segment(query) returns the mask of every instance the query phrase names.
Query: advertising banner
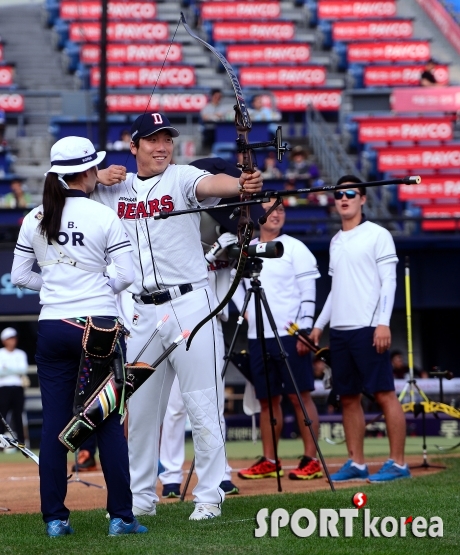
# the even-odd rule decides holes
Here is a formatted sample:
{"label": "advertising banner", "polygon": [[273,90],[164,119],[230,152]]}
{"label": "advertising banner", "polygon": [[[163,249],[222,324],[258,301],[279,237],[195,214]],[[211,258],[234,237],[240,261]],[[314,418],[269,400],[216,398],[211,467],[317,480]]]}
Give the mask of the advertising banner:
{"label": "advertising banner", "polygon": [[0,66],[0,87],[8,87],[14,84],[14,68],[11,66]]}
{"label": "advertising banner", "polygon": [[391,95],[390,100],[392,110],[398,112],[426,112],[424,111],[457,112],[460,108],[460,86],[451,86],[449,87],[427,87],[395,89]]}
{"label": "advertising banner", "polygon": [[[385,86],[383,87],[406,86],[419,86],[421,75],[424,70],[424,66],[416,65],[394,65],[382,66],[366,66],[364,70],[364,83],[366,87]],[[434,71],[434,75],[438,84],[443,85],[448,85],[449,81],[449,74],[448,65],[437,66]]]}
{"label": "advertising banner", "polygon": [[295,34],[295,24],[290,22],[264,23],[247,23],[243,22],[239,23],[218,23],[213,24],[212,32],[214,41],[226,42],[227,41],[260,41],[264,42],[283,41],[293,41]]}
{"label": "advertising banner", "polygon": [[443,145],[439,146],[422,146],[407,148],[394,148],[378,149],[378,167],[379,171],[409,170],[426,169],[439,169],[460,168],[460,145]]}
{"label": "advertising banner", "polygon": [[402,20],[380,21],[337,21],[332,24],[332,37],[334,41],[340,41],[344,42],[361,40],[384,39],[382,40],[393,39],[408,39],[412,37],[413,31],[413,21],[401,19]]}
{"label": "advertising banner", "polygon": [[347,58],[349,63],[363,63],[374,62],[397,61],[410,61],[425,62],[431,57],[430,50],[430,45],[429,41],[412,40],[408,41],[387,41],[383,42],[347,44]]}
{"label": "advertising banner", "polygon": [[[155,85],[162,87],[190,87],[196,85],[195,72],[194,67],[188,66],[172,66],[160,67],[145,66],[135,67],[132,66],[128,67],[110,67],[107,71],[107,87],[151,87]],[[92,67],[90,74],[90,83],[91,87],[95,87],[99,86],[100,76],[100,72],[98,67]]]}
{"label": "advertising banner", "polygon": [[[150,20],[154,19],[157,14],[156,3],[137,1],[122,2],[112,1],[108,3],[108,19],[128,20],[131,19]],[[69,1],[65,0],[60,2],[60,18],[64,20],[83,20],[100,19],[102,11],[101,2],[93,1]]]}
{"label": "advertising banner", "polygon": [[4,110],[6,112],[22,112],[24,109],[24,98],[22,95],[14,93],[10,94],[9,92],[4,94],[0,94],[0,110]]}
{"label": "advertising banner", "polygon": [[371,118],[364,120],[358,120],[359,127],[358,135],[358,139],[360,143],[374,142],[379,141],[412,141],[435,140],[445,141],[453,139],[453,123],[451,118],[445,117],[432,118],[428,117],[424,119],[395,117],[396,118]]}
{"label": "advertising banner", "polygon": [[310,57],[310,46],[304,43],[294,43],[290,44],[247,44],[243,45],[237,44],[233,44],[226,47],[226,57],[229,63],[236,65],[241,64],[261,64],[265,63],[269,64],[286,63],[290,62],[302,64],[309,61]]}
{"label": "advertising banner", "polygon": [[276,104],[276,108],[281,111],[300,111],[304,112],[309,105],[313,105],[318,111],[338,111],[341,105],[342,91],[338,90],[329,89],[327,90],[309,90],[287,91],[279,91],[275,90],[271,92],[275,98]]}
{"label": "advertising banner", "polygon": [[153,111],[182,112],[200,112],[206,105],[208,101],[206,94],[200,93],[165,93],[161,94],[137,94],[119,94],[121,95],[109,94],[107,100],[108,111],[112,113],[123,112],[130,112],[139,113],[146,110]]}
{"label": "advertising banner", "polygon": [[[182,61],[182,44],[171,44],[166,43],[158,44],[144,44],[109,44],[107,48],[107,59],[108,63],[118,63],[129,64],[143,62],[163,62],[165,59],[169,62],[178,62]],[[80,50],[80,62],[90,65],[99,63],[100,55],[100,50],[99,45],[93,44],[83,44]]]}
{"label": "advertising banner", "polygon": [[[169,37],[169,25],[164,22],[144,23],[109,23],[107,27],[107,36],[109,41],[121,41],[125,42],[148,41],[166,41]],[[100,42],[100,23],[84,22],[86,23],[71,23],[69,27],[69,39],[75,42]]]}
{"label": "advertising banner", "polygon": [[427,199],[456,199],[460,198],[460,174],[455,175],[436,175],[422,176],[422,182],[417,185],[400,185],[398,189],[398,198],[402,201],[409,201]]}
{"label": "advertising banner", "polygon": [[239,73],[241,86],[245,87],[249,87],[253,86],[270,88],[275,87],[298,86],[323,86],[326,81],[326,71],[324,66],[300,66],[298,67],[245,67],[241,68]]}
{"label": "advertising banner", "polygon": [[394,0],[380,1],[364,0],[360,1],[346,0],[319,0],[317,5],[318,15],[318,19],[364,18],[390,18],[396,16],[396,4]]}
{"label": "advertising banner", "polygon": [[211,20],[242,19],[246,20],[251,19],[278,19],[281,14],[281,7],[279,1],[261,2],[254,1],[248,2],[217,2],[203,2],[201,5],[201,18],[204,20]]}

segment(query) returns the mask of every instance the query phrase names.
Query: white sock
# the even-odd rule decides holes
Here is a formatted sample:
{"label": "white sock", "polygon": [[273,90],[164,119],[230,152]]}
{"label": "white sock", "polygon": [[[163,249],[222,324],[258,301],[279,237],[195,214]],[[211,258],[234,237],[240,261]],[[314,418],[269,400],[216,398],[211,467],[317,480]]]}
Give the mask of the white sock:
{"label": "white sock", "polygon": [[269,458],[265,459],[273,464],[277,463],[276,462],[276,461]]}
{"label": "white sock", "polygon": [[408,464],[400,465],[396,463],[392,463],[395,464],[393,465],[400,469],[405,469],[407,465]]}
{"label": "white sock", "polygon": [[357,467],[360,470],[364,470],[366,469],[366,465],[364,464],[359,464],[354,462],[353,461],[351,466]]}

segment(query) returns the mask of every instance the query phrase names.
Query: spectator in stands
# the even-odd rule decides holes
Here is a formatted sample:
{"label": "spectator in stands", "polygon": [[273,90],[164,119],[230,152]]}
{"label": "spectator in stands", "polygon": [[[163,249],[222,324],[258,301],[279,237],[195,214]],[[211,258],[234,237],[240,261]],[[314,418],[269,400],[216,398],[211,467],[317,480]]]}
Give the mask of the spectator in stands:
{"label": "spectator in stands", "polygon": [[2,207],[7,208],[27,208],[33,206],[32,200],[30,194],[24,190],[23,184],[21,180],[16,178],[11,181],[10,188],[12,192],[5,194],[1,200]]}
{"label": "spectator in stands", "polygon": [[[300,205],[306,205],[307,201],[305,197],[301,197],[299,194],[293,194],[291,195],[283,196],[283,202],[284,206],[289,207],[294,207]],[[284,191],[293,191],[293,192],[297,191],[296,180],[294,179],[287,179],[283,185]]]}
{"label": "spectator in stands", "polygon": [[212,89],[210,93],[210,99],[206,106],[202,109],[200,113],[203,124],[203,133],[202,137],[203,143],[203,147],[207,149],[211,149],[215,141],[215,134],[216,122],[223,121],[227,119],[229,113],[231,113],[231,106],[223,100],[223,95],[221,89]]}
{"label": "spectator in stands", "polygon": [[434,59],[430,59],[426,62],[424,70],[421,75],[420,80],[420,85],[426,87],[435,86],[439,86],[439,85],[434,74],[434,70],[436,66]]}
{"label": "spectator in stands", "polygon": [[[5,419],[7,414],[11,412],[11,426],[16,434],[17,438],[20,443],[24,443],[24,432],[23,428],[22,415],[24,407],[24,400],[23,377],[26,376],[28,365],[27,356],[25,352],[17,348],[17,333],[15,329],[11,327],[7,327],[1,332],[0,337],[3,346],[0,350],[0,412]],[[0,433],[4,433],[6,429],[0,420]]]}
{"label": "spectator in stands", "polygon": [[309,180],[318,178],[319,174],[317,166],[310,161],[308,151],[302,146],[298,145],[292,149],[290,160],[286,174],[286,179],[298,179]]}
{"label": "spectator in stands", "polygon": [[264,180],[269,179],[277,179],[282,178],[282,174],[281,170],[277,167],[276,162],[276,156],[274,152],[270,152],[267,156],[264,161],[262,172],[262,176]]}
{"label": "spectator in stands", "polygon": [[120,135],[120,139],[114,142],[113,145],[113,149],[118,150],[130,150],[131,138],[130,130],[129,129],[125,129],[123,130],[122,130]]}
{"label": "spectator in stands", "polygon": [[0,110],[0,152],[6,146],[5,139],[4,141],[5,125],[6,121],[5,112],[2,110]]}
{"label": "spectator in stands", "polygon": [[[260,274],[260,279],[284,348],[288,355],[289,362],[304,405],[312,422],[312,430],[317,438],[319,426],[317,411],[311,395],[315,385],[309,349],[295,337],[287,334],[285,327],[289,322],[297,321],[301,329],[308,329],[312,326],[316,296],[316,279],[320,277],[315,257],[303,243],[281,232],[286,217],[284,207],[280,204],[268,217],[266,223],[260,226],[260,238],[253,240],[252,244],[277,240],[284,244],[284,254],[282,258],[265,259]],[[281,405],[282,395],[286,393],[293,405],[303,442],[304,451],[298,467],[289,473],[289,478],[295,480],[308,480],[322,477],[321,467],[316,457],[316,448],[309,429],[305,426],[303,412],[292,380],[288,372],[278,344],[262,307],[265,340],[269,358],[267,362],[269,377],[271,402],[276,422],[275,429],[276,441],[280,438],[283,422]],[[263,455],[253,466],[239,471],[239,477],[249,479],[276,477],[275,449],[273,444],[268,393],[261,343],[257,337],[255,300],[253,295],[247,307],[248,332],[251,378],[261,405],[260,426],[262,439]],[[250,287],[249,278],[239,285],[233,299],[238,308],[242,309],[246,288]],[[273,201],[261,206],[266,211],[273,205]],[[278,460],[281,476],[285,474]]]}
{"label": "spectator in stands", "polygon": [[268,105],[265,101],[266,96],[259,94],[253,96],[249,113],[252,122],[256,122],[265,121],[270,122],[277,121],[281,120],[281,113],[275,109],[271,109],[270,102]]}
{"label": "spectator in stands", "polygon": [[[392,366],[393,370],[393,374],[395,379],[409,379],[410,375],[408,364],[404,360],[402,351],[398,350],[393,350],[390,356]],[[429,378],[429,374],[425,371],[421,370],[415,367],[413,369],[414,377],[423,378]]]}

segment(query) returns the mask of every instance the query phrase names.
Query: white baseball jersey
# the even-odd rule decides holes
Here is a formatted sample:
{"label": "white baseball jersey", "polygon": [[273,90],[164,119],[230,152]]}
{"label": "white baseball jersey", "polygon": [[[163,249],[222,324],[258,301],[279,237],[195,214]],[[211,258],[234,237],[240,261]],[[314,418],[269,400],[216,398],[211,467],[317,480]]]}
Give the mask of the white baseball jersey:
{"label": "white baseball jersey", "polygon": [[[265,292],[279,335],[284,336],[289,335],[285,328],[290,322],[298,322],[301,327],[311,327],[315,303],[315,280],[320,277],[315,257],[301,241],[284,234],[275,239],[283,243],[284,252],[282,257],[270,259],[264,257],[262,270],[260,276],[261,285]],[[254,298],[252,295],[248,308],[248,338],[253,339],[257,338]],[[244,286],[240,283],[233,300],[240,310],[243,304]],[[264,336],[273,339],[274,335],[264,310],[263,309]],[[246,289],[250,288],[250,279],[244,279]],[[255,239],[250,244],[256,244],[259,240]],[[303,321],[308,315],[308,322]]]}
{"label": "white baseball jersey", "polygon": [[[67,197],[62,215],[58,242],[67,256],[89,267],[102,267],[109,263],[109,257],[126,252],[133,251],[127,235],[118,219],[112,210],[92,201],[85,196]],[[114,294],[109,284],[108,272],[90,272],[66,263],[60,263],[42,266],[43,284],[40,291],[40,302],[43,306],[39,319],[58,319],[91,315],[118,315]],[[43,206],[39,205],[26,216],[21,227],[14,254],[24,258],[37,258],[37,239],[36,235],[40,235],[39,225],[43,214]],[[48,245],[46,252],[46,260],[58,259],[59,255],[53,245]]]}
{"label": "white baseball jersey", "polygon": [[374,326],[378,325],[380,296],[382,283],[379,274],[378,266],[398,262],[394,241],[389,231],[374,223],[367,221],[348,231],[341,230],[331,239],[329,273],[332,277],[332,286],[330,295],[331,313],[330,328]]}
{"label": "white baseball jersey", "polygon": [[177,210],[184,210],[201,206],[213,206],[218,203],[219,198],[208,198],[200,203],[196,198],[196,187],[201,179],[212,174],[192,166],[180,165],[170,165],[163,173],[146,180],[139,179],[136,174],[128,173],[126,181],[111,187],[107,187],[99,184],[91,197],[116,211],[124,226],[135,249],[134,263],[136,279],[128,291],[140,295],[187,283],[201,287],[207,284],[207,268],[202,253],[199,228],[200,220],[199,213],[171,217],[164,219],[156,220],[152,217],[160,211],[170,212]]}
{"label": "white baseball jersey", "polygon": [[0,387],[11,386],[22,386],[21,376],[27,373],[28,366],[27,355],[23,350],[17,349],[10,351],[5,348],[0,348]]}

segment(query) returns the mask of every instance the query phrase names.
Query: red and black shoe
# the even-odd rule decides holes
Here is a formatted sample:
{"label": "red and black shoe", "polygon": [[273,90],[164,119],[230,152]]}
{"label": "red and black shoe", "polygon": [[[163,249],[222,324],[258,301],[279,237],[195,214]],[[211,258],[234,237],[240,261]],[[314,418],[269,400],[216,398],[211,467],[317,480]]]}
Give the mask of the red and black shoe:
{"label": "red and black shoe", "polygon": [[[245,479],[257,479],[273,477],[277,477],[276,467],[275,463],[271,462],[264,457],[260,457],[256,463],[247,469],[243,469],[238,472],[238,477]],[[281,477],[284,476],[284,472],[281,468],[281,461],[278,461],[279,470],[279,474]]]}
{"label": "red and black shoe", "polygon": [[288,477],[292,480],[309,480],[317,478],[321,478],[323,475],[319,461],[316,459],[305,456],[302,456],[298,467],[289,473]]}
{"label": "red and black shoe", "polygon": [[83,450],[79,451],[77,459],[77,463],[72,466],[72,472],[79,471],[85,472],[86,471],[93,471],[97,470],[97,467],[95,459],[88,450]]}

